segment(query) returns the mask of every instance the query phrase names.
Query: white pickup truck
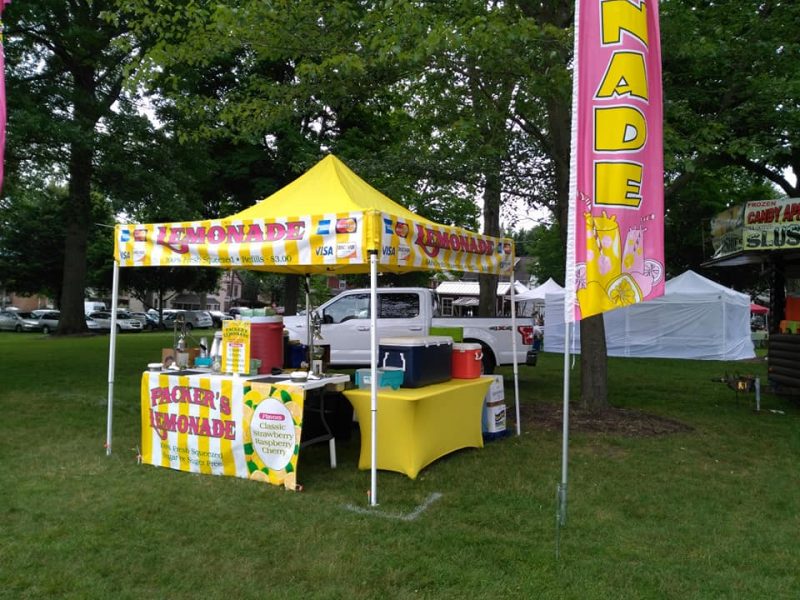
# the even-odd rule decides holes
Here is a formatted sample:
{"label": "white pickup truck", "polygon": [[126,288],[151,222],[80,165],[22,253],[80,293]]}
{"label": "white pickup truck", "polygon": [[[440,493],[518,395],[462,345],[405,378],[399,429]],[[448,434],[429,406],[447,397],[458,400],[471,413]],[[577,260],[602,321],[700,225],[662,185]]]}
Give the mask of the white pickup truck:
{"label": "white pickup truck", "polygon": [[[378,300],[378,339],[389,337],[429,335],[431,327],[458,327],[463,329],[463,342],[481,343],[483,356],[483,373],[492,373],[496,365],[513,364],[512,336],[516,335],[517,360],[519,364],[536,365],[536,352],[532,350],[533,330],[530,318],[518,319],[515,332],[510,317],[483,318],[479,317],[435,317],[437,299],[434,291],[424,288],[382,288],[377,290]],[[368,365],[370,361],[370,289],[354,289],[345,291],[324,303],[315,311],[321,319],[322,344],[330,344],[330,359],[332,365]],[[288,330],[290,339],[308,344],[308,318],[304,315],[284,317],[284,327]]]}

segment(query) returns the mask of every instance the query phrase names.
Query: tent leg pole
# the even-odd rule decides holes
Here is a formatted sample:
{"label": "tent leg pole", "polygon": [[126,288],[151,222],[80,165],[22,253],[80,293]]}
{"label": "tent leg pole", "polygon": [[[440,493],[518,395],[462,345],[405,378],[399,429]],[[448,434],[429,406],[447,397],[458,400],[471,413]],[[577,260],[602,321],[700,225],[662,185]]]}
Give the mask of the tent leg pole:
{"label": "tent leg pole", "polygon": [[[514,383],[515,405],[516,432],[517,436],[521,436],[521,420],[520,411],[518,370],[517,345],[517,337],[518,333],[516,323],[516,309],[515,286],[514,272],[513,267],[510,276],[510,291],[511,307],[512,329],[512,345],[513,365]],[[515,262],[512,254],[512,268]]]}
{"label": "tent leg pole", "polygon": [[108,383],[107,416],[106,455],[110,456],[112,452],[112,434],[113,412],[113,405],[115,374],[115,363],[116,341],[117,332],[116,328],[118,295],[119,291],[119,262],[115,259],[113,267],[111,319],[110,340],[108,370]]}
{"label": "tent leg pole", "polygon": [[306,314],[307,347],[308,354],[307,359],[309,370],[313,369],[314,345],[313,335],[311,327],[311,317],[310,294],[310,275],[306,274],[304,282]]}
{"label": "tent leg pole", "polygon": [[374,506],[378,505],[377,484],[377,391],[378,387],[377,366],[377,356],[378,350],[377,341],[377,265],[378,257],[376,251],[369,251],[370,275],[370,315],[371,323],[370,336],[371,410],[371,464],[369,505]]}

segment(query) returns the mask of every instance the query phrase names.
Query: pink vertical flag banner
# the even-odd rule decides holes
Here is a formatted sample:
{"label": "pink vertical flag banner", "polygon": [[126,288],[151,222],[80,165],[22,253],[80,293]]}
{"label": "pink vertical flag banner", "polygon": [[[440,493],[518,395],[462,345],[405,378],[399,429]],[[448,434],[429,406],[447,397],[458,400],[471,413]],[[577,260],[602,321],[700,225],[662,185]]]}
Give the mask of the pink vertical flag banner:
{"label": "pink vertical flag banner", "polygon": [[4,161],[6,134],[6,104],[5,81],[5,60],[3,43],[4,29],[4,25],[2,21],[2,16],[5,6],[10,3],[10,0],[0,0],[0,190],[2,187],[4,172]]}
{"label": "pink vertical flag banner", "polygon": [[567,245],[565,320],[569,322],[664,295],[663,190],[663,121],[658,0],[577,0],[575,19],[575,65],[573,87],[569,214]]}

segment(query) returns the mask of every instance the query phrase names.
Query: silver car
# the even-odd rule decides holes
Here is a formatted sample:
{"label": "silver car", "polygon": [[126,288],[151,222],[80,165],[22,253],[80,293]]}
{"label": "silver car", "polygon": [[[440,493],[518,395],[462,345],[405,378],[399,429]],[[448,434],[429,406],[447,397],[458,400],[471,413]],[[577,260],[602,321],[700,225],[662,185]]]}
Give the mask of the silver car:
{"label": "silver car", "polygon": [[18,332],[41,331],[41,326],[37,320],[32,317],[31,313],[18,311],[7,310],[0,312],[0,330],[14,331]]}
{"label": "silver car", "polygon": [[[128,313],[124,311],[117,311],[117,316],[116,327],[118,332],[125,331],[142,331],[142,326],[141,322],[130,317]],[[103,329],[110,331],[112,314],[107,311],[96,311],[89,314],[88,316]]]}
{"label": "silver car", "polygon": [[41,326],[41,329],[44,334],[48,334],[57,329],[60,317],[60,311],[56,310],[40,309],[32,311],[32,318],[35,318]]}
{"label": "silver car", "polygon": [[213,320],[211,316],[207,311],[193,310],[180,310],[172,309],[163,311],[164,326],[171,328],[177,323],[185,322],[185,326],[187,330],[191,330],[195,328],[211,328],[213,325]]}

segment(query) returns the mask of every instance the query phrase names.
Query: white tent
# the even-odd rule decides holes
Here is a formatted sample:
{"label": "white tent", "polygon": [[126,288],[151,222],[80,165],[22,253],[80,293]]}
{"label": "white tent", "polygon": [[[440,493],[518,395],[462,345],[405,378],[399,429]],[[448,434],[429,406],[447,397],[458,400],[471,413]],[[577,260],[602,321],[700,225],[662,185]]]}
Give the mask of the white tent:
{"label": "white tent", "polygon": [[[750,299],[748,295],[729,289],[690,270],[667,282],[664,296],[648,301],[604,313],[608,356],[652,357],[715,360],[741,360],[755,357],[750,331]],[[544,351],[561,353],[564,349],[564,292],[546,295],[544,345]],[[579,327],[571,335],[570,352],[580,353]]]}
{"label": "white tent", "polygon": [[[480,286],[478,280],[474,281],[446,281],[439,283],[436,289],[436,293],[442,295],[472,296],[478,297],[480,293]],[[510,282],[506,281],[499,281],[497,285],[497,296],[504,296],[510,294]],[[519,281],[515,280],[514,285],[517,301],[521,293],[530,291]]]}
{"label": "white tent", "polygon": [[539,300],[544,301],[546,294],[551,293],[555,294],[559,293],[563,294],[564,288],[557,283],[550,277],[546,282],[536,287],[517,294],[516,297],[517,302],[521,302],[535,300]]}
{"label": "white tent", "polygon": [[545,302],[545,298],[548,293],[563,293],[563,287],[559,285],[550,277],[546,282],[538,286],[517,294],[516,299],[519,306],[518,312],[519,316],[531,316],[535,313],[543,314]]}

